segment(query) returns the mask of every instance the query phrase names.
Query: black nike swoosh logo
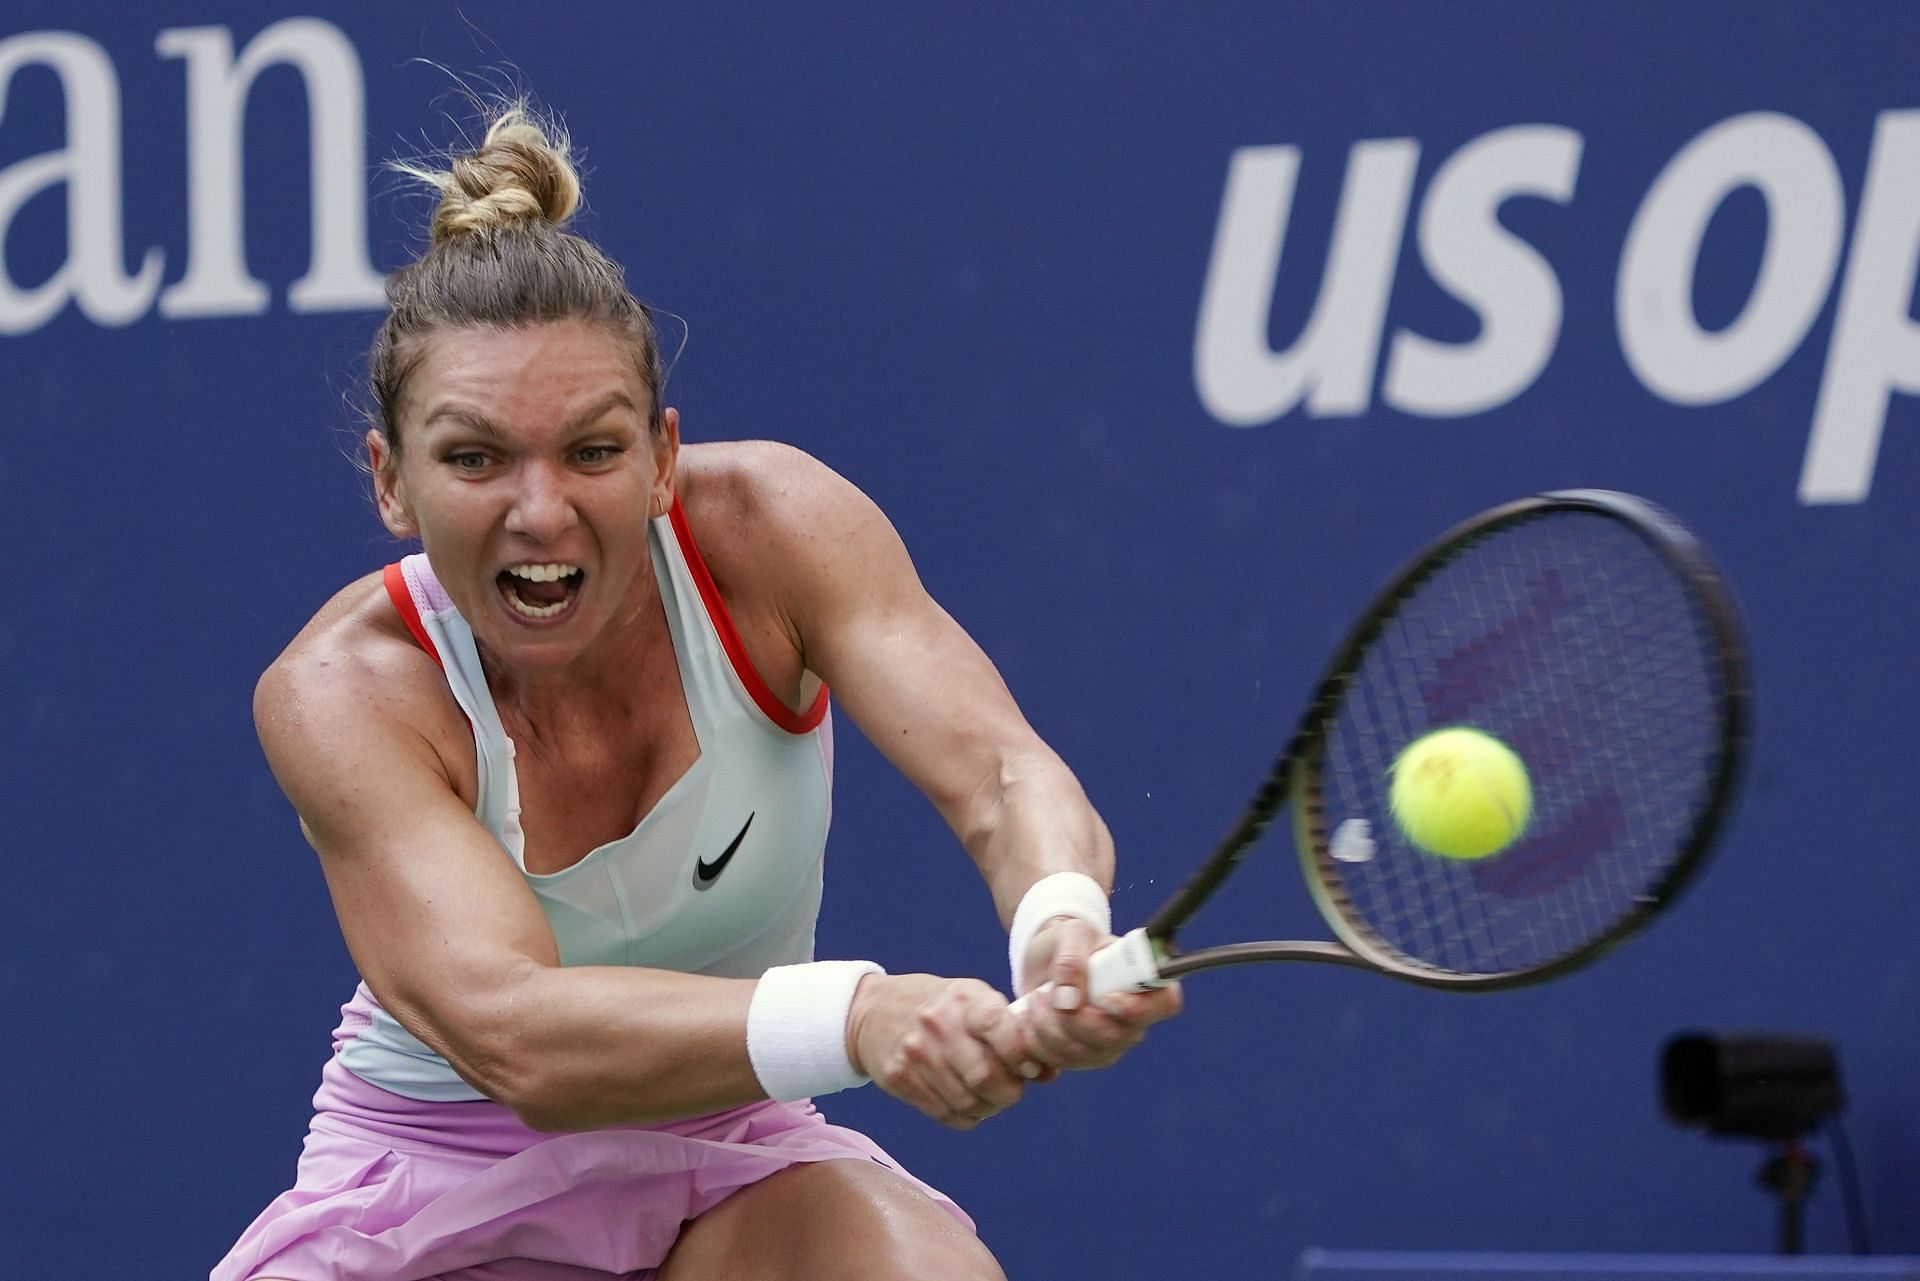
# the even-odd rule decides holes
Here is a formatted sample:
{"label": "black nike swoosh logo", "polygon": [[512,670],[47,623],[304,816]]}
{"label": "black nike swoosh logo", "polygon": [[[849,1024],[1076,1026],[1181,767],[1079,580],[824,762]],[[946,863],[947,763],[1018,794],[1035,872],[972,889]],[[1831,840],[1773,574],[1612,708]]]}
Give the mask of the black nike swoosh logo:
{"label": "black nike swoosh logo", "polygon": [[712,886],[736,853],[748,831],[755,816],[752,812],[738,833],[715,860],[697,859],[693,875],[694,889],[704,891]]}

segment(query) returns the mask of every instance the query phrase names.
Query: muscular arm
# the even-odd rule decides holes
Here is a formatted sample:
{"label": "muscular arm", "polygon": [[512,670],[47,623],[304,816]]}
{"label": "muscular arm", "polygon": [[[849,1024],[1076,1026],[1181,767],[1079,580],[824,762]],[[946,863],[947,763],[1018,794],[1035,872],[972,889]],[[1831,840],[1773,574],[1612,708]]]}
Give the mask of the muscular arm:
{"label": "muscular arm", "polygon": [[[344,592],[264,675],[255,695],[256,720],[266,754],[321,861],[349,949],[373,993],[401,1024],[447,1060],[464,1080],[541,1130],[572,1130],[700,1115],[766,1098],[748,1053],[746,1029],[757,982],[639,968],[561,966],[550,926],[522,876],[475,817],[456,780],[470,776],[469,729],[445,696],[444,678],[390,616],[375,578]],[[1025,1048],[1000,996],[979,982],[911,975],[869,976],[860,983],[861,1017],[844,1028],[849,1059],[896,1096],[945,1124],[964,1129],[1018,1100]]]}
{"label": "muscular arm", "polygon": [[868,738],[929,797],[984,874],[1004,926],[1031,883],[1054,871],[1081,871],[1110,888],[1114,858],[1109,833],[1070,770],[1030,727],[988,657],[924,589],[897,534],[880,510],[851,484],[805,456],[785,451],[777,492],[766,499],[767,518],[777,526],[784,611],[808,669],[821,675]]}
{"label": "muscular arm", "polygon": [[438,671],[404,639],[377,637],[344,647],[326,635],[303,638],[265,674],[256,692],[256,721],[267,756],[320,858],[350,952],[371,989],[390,1013],[454,1066],[464,1080],[540,1129],[573,1129],[701,1114],[765,1097],[748,1061],[743,1030],[753,982],[641,969],[560,966],[551,930],[525,882],[457,793],[436,738]]}
{"label": "muscular arm", "polygon": [[[807,667],[827,680],[864,733],[932,800],[977,864],[989,885],[1003,926],[1009,925],[1024,893],[1040,878],[1055,872],[1082,872],[1110,891],[1113,869],[1112,839],[1075,777],[1025,720],[987,656],[924,589],[895,530],[870,500],[830,470],[801,455],[788,455],[766,500],[788,625]],[[1043,978],[1054,987],[1020,1022],[1034,1056],[1053,1067],[1102,1067],[1139,1040],[1146,1026],[1179,1011],[1177,987],[1145,996],[1119,993],[1097,1008],[1084,1003],[1087,957],[1104,939],[1093,926],[1073,917],[1056,917],[1036,933],[1024,959],[1025,987]]]}

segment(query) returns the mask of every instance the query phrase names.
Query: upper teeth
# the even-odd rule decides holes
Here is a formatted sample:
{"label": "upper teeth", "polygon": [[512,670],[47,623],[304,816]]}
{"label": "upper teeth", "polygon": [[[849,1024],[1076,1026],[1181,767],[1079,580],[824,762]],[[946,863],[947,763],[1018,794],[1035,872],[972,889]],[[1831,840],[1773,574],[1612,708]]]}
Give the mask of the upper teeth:
{"label": "upper teeth", "polygon": [[580,572],[577,566],[563,563],[550,563],[544,564],[511,566],[506,572],[518,577],[532,581],[541,582],[556,581]]}

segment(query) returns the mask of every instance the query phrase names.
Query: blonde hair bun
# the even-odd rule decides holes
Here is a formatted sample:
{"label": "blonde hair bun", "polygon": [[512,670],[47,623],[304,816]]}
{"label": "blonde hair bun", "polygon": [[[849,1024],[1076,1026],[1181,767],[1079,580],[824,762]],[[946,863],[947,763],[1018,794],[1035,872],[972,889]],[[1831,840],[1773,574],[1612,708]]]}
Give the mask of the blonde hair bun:
{"label": "blonde hair bun", "polygon": [[571,162],[569,141],[563,130],[540,123],[524,101],[509,105],[491,122],[480,145],[470,152],[453,156],[444,172],[406,164],[400,169],[435,186],[442,194],[429,226],[431,241],[437,245],[462,235],[486,235],[520,224],[542,221],[562,226],[579,207],[581,192],[579,177]]}

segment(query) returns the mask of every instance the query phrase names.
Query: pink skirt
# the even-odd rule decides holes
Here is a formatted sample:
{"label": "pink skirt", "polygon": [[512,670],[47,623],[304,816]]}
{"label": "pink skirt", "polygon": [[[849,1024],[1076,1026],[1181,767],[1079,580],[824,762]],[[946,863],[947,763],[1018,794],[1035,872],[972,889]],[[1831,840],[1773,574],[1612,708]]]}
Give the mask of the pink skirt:
{"label": "pink skirt", "polygon": [[529,1129],[506,1108],[490,1101],[422,1102],[394,1094],[355,1077],[334,1059],[326,1066],[293,1188],[270,1203],[211,1274],[211,1281],[249,1281],[260,1276],[295,1281],[423,1281],[433,1278],[497,1281],[602,1281],[647,1277],[665,1258],[683,1225],[738,1190],[796,1163],[836,1159],[870,1160],[898,1172],[971,1229],[972,1221],[951,1200],[901,1169],[882,1149],[857,1132],[830,1124],[809,1104],[760,1103],[665,1125],[550,1135]]}

